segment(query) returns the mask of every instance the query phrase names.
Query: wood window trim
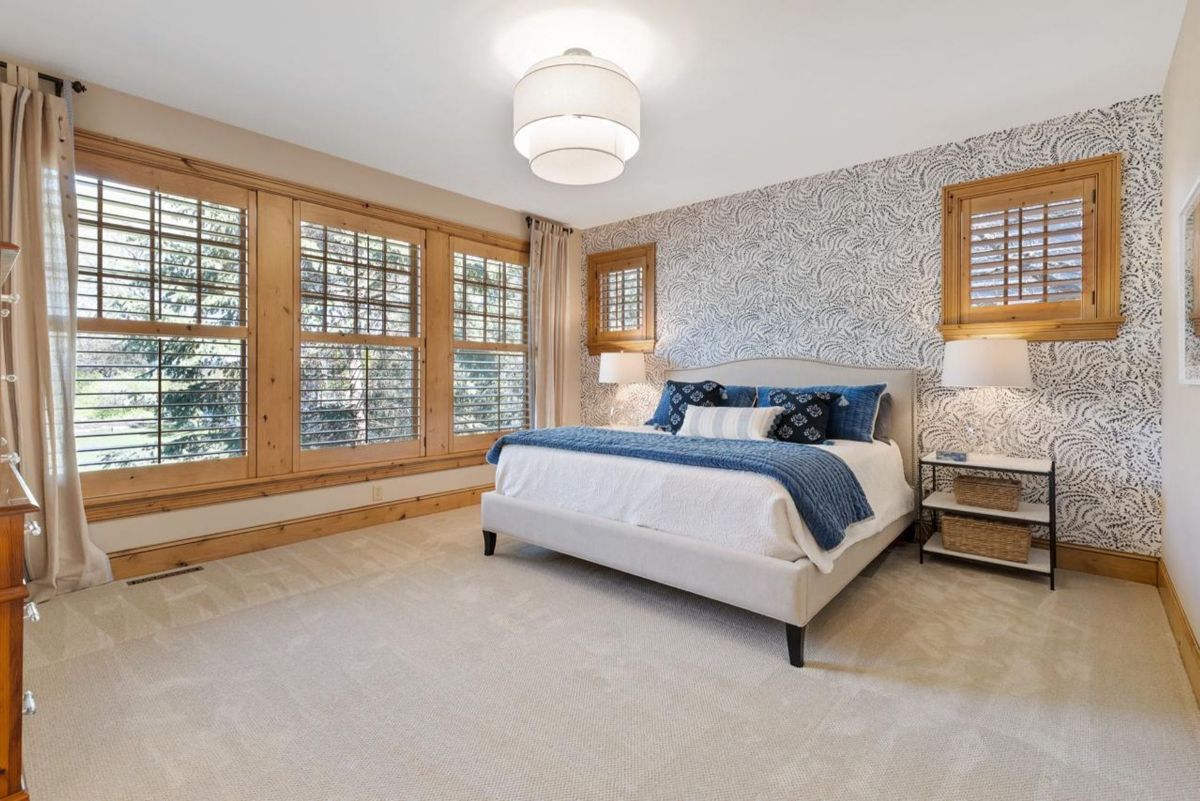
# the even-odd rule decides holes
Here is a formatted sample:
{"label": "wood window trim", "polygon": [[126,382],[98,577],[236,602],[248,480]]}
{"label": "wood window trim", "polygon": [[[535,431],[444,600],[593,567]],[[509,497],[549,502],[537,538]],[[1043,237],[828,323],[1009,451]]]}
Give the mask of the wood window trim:
{"label": "wood window trim", "polygon": [[[655,300],[656,243],[649,243],[606,252],[589,254],[587,261],[588,280],[587,293],[588,327],[587,344],[590,355],[597,355],[604,352],[652,352],[656,346]],[[608,273],[633,266],[642,266],[644,270],[643,279],[643,324],[639,329],[619,332],[603,332],[600,327],[600,298],[602,277]]]}
{"label": "wood window trim", "polygon": [[[98,483],[84,479],[85,508],[90,520],[108,520],[351,483],[484,464],[485,445],[460,442],[452,453],[448,434],[452,424],[451,365],[452,257],[448,242],[453,234],[482,247],[496,247],[529,261],[527,240],[411,212],[85,130],[75,130],[76,164],[115,164],[128,177],[163,171],[175,178],[193,180],[192,187],[229,185],[257,200],[251,204],[249,251],[254,255],[256,275],[249,288],[247,330],[258,342],[248,353],[248,399],[255,402],[255,413],[248,415],[247,458],[185,463],[193,468],[183,484],[152,476],[125,476]],[[299,222],[292,218],[296,201],[304,201],[422,230],[426,247],[423,311],[427,331],[434,331],[434,317],[444,320],[445,337],[427,337],[427,354],[423,368],[425,443],[423,456],[362,465],[299,471],[294,463],[293,365],[299,361],[294,347],[297,312],[294,300],[297,266],[294,239]],[[435,297],[430,291],[433,280],[442,282]]]}
{"label": "wood window trim", "polygon": [[[526,321],[526,343],[502,343],[480,342],[456,339],[454,333],[453,267],[455,253],[459,253],[502,262],[520,264],[526,268],[526,299],[533,300],[532,288],[529,284],[529,250],[520,250],[460,237],[450,237],[448,243],[448,268],[447,285],[449,290],[445,326],[445,335],[449,344],[449,357],[445,364],[446,374],[445,381],[449,389],[448,414],[446,426],[449,453],[467,453],[482,450],[486,452],[494,442],[512,430],[474,434],[455,434],[453,427],[453,354],[455,350],[469,349],[522,352],[532,359],[532,353],[529,342],[530,332],[529,328],[530,316],[527,308]],[[532,417],[532,407],[528,410]]]}
{"label": "wood window trim", "polygon": [[80,471],[84,498],[118,495],[136,488],[139,493],[190,487],[227,479],[249,480],[256,475],[256,422],[258,417],[256,383],[253,379],[257,363],[255,327],[250,323],[256,304],[257,262],[256,192],[240,187],[232,187],[204,177],[179,174],[144,164],[129,162],[100,153],[76,153],[76,173],[138,186],[169,194],[175,194],[245,209],[247,230],[245,325],[225,326],[147,321],[123,321],[110,318],[79,318],[76,325],[79,333],[109,334],[120,333],[235,339],[246,343],[246,454],[240,457],[176,462],[138,467]]}
{"label": "wood window trim", "polygon": [[[945,340],[992,336],[1011,336],[1035,341],[1115,339],[1124,320],[1120,312],[1121,158],[1120,152],[1108,155],[943,187],[942,333]],[[1094,205],[1094,239],[1093,268],[1090,274],[1085,270],[1085,292],[1095,291],[1095,304],[1088,304],[1079,318],[1044,317],[1037,319],[966,321],[961,261],[964,253],[963,208],[966,202],[996,194],[1041,188],[1073,180],[1093,181],[1098,196]]]}
{"label": "wood window trim", "polygon": [[295,279],[293,301],[297,313],[293,327],[295,362],[293,371],[294,413],[292,441],[294,466],[299,472],[356,466],[380,464],[425,456],[424,439],[425,420],[420,419],[416,439],[390,443],[360,444],[327,448],[303,449],[301,445],[301,415],[298,408],[301,391],[301,375],[300,364],[302,345],[308,342],[372,345],[398,345],[415,348],[418,378],[416,405],[421,407],[425,364],[427,326],[418,324],[419,335],[415,337],[402,337],[344,332],[310,332],[302,330],[299,312],[301,305],[300,267],[301,253],[301,229],[304,222],[381,237],[403,240],[416,246],[420,263],[419,306],[423,306],[425,298],[425,232],[421,229],[343,209],[325,207],[306,201],[294,201],[293,247]]}

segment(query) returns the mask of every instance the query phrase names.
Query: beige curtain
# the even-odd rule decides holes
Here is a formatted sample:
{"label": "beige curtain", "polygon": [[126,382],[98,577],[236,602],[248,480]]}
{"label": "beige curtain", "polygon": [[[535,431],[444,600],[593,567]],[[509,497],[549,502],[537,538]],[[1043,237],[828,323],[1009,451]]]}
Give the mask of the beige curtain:
{"label": "beige curtain", "polygon": [[31,594],[38,600],[112,579],[107,556],[89,539],[73,434],[77,258],[77,231],[74,192],[74,148],[68,101],[40,90],[36,71],[9,65],[0,94],[0,240],[15,242],[22,249],[6,291],[20,295],[0,331],[0,372],[18,377],[0,393],[0,433],[9,440],[8,448],[21,454],[20,470],[42,507],[36,517],[43,535],[25,537]]}
{"label": "beige curtain", "polygon": [[539,428],[553,427],[564,423],[564,386],[567,349],[572,343],[566,334],[569,323],[568,260],[569,234],[563,225],[535,218],[530,223],[530,259],[531,287],[530,322],[533,375],[533,426]]}

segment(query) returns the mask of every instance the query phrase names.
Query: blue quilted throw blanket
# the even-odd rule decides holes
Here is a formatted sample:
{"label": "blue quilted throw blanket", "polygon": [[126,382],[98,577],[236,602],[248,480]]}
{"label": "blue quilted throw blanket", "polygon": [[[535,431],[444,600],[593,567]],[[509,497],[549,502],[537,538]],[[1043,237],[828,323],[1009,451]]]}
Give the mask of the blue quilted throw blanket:
{"label": "blue quilted throw blanket", "polygon": [[873,512],[855,475],[841,459],[817,446],[774,441],[733,440],[670,436],[585,427],[563,427],[523,431],[502,436],[486,455],[489,463],[498,465],[503,448],[508,445],[521,445],[611,455],[692,466],[757,473],[775,479],[785,488],[820,547],[828,551],[841,543],[849,525],[872,516]]}

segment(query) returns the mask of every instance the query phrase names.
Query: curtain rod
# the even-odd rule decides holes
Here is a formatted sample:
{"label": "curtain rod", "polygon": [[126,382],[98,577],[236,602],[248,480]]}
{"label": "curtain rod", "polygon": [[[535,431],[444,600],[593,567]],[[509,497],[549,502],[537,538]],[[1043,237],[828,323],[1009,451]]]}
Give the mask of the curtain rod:
{"label": "curtain rod", "polygon": [[[532,225],[533,218],[528,214],[525,219],[528,228]],[[569,235],[575,232],[573,228],[564,226],[565,232]]]}
{"label": "curtain rod", "polygon": [[[43,80],[54,84],[58,97],[62,95],[64,87],[68,82],[64,79],[50,74],[38,72],[38,77]],[[74,80],[69,83],[73,91],[79,95],[87,91],[87,87],[80,81]],[[6,68],[9,66],[7,62],[0,60],[0,68]]]}

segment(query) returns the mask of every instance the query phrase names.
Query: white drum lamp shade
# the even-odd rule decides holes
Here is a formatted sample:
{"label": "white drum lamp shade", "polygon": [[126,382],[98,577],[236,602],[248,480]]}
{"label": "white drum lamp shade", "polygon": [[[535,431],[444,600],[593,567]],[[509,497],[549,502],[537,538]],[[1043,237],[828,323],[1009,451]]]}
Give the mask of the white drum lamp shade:
{"label": "white drum lamp shade", "polygon": [[1028,356],[1027,341],[1020,339],[970,339],[947,342],[945,346],[942,376],[942,387],[991,387],[1034,388]]}
{"label": "white drum lamp shade", "polygon": [[640,143],[640,95],[635,84],[619,66],[581,49],[572,49],[563,54],[534,64],[519,81],[514,91],[513,138],[516,149],[529,160],[533,173],[542,179],[559,184],[582,185],[601,183],[618,177],[624,170],[625,162],[636,154]]}
{"label": "white drum lamp shade", "polygon": [[619,384],[642,383],[646,381],[645,364],[644,354],[636,352],[625,353],[613,352],[608,352],[600,354],[600,361],[598,382],[609,384]]}

